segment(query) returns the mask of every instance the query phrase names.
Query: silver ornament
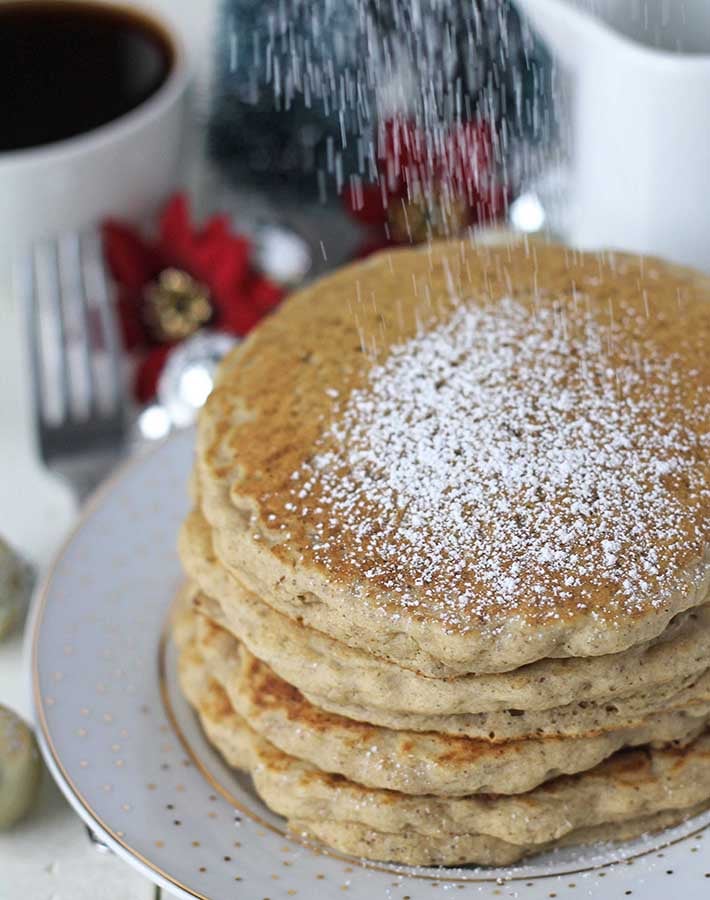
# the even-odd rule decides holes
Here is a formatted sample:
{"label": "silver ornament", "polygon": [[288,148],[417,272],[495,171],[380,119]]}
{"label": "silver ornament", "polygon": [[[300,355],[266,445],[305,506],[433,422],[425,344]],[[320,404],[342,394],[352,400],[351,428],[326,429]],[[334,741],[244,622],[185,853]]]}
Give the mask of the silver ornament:
{"label": "silver ornament", "polygon": [[311,251],[305,239],[292,229],[282,225],[270,223],[262,226],[257,230],[255,239],[257,264],[261,272],[277,284],[288,287],[296,286],[303,281],[311,267],[312,261]]}
{"label": "silver ornament", "polygon": [[171,352],[158,381],[157,390],[158,403],[167,416],[167,422],[172,427],[186,427],[194,422],[200,409],[204,404],[213,386],[215,372],[221,360],[239,341],[235,336],[211,330],[202,330],[180,344]]}

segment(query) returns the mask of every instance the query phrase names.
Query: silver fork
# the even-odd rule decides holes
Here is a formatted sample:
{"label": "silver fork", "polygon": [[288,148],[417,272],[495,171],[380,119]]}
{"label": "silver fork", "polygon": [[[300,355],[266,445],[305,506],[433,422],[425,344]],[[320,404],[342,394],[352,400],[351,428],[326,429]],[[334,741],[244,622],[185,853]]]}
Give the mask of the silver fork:
{"label": "silver fork", "polygon": [[73,232],[39,242],[15,265],[15,283],[25,310],[38,449],[44,464],[69,482],[81,502],[114,466],[124,449],[127,429],[120,344],[99,235],[93,231],[81,234]]}

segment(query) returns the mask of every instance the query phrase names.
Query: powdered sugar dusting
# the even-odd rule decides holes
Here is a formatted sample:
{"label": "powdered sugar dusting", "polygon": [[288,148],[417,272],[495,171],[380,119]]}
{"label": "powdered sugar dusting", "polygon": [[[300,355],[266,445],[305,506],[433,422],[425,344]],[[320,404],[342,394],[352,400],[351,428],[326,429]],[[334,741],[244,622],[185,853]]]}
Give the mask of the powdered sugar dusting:
{"label": "powdered sugar dusting", "polygon": [[370,371],[367,384],[343,400],[314,457],[293,475],[289,511],[313,517],[313,553],[320,562],[344,561],[405,608],[421,607],[458,630],[474,627],[504,606],[508,613],[524,606],[542,618],[557,616],[561,606],[592,607],[595,615],[659,603],[677,575],[674,564],[688,547],[701,547],[709,528],[709,490],[698,462],[709,450],[708,403],[684,411],[682,365],[648,346],[619,346],[623,308],[603,324],[579,302],[549,305],[536,309],[506,298],[490,307],[462,303],[448,320],[393,348],[385,361]]}

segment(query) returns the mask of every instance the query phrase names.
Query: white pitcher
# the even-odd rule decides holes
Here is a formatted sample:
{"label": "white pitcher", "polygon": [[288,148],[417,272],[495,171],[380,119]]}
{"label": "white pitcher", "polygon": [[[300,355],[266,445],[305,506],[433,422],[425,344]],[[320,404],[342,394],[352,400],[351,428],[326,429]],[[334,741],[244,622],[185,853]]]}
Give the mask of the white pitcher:
{"label": "white pitcher", "polygon": [[565,220],[565,235],[570,242],[584,248],[612,247],[657,255],[710,270],[710,0],[516,0],[521,12],[547,45],[557,62],[569,108],[571,175]]}

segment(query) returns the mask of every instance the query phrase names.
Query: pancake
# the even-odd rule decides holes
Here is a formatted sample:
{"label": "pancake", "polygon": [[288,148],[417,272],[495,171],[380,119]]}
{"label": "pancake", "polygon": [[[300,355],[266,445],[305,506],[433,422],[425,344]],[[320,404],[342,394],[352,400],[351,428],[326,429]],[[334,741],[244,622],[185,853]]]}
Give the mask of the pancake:
{"label": "pancake", "polygon": [[[304,691],[299,691],[314,706],[355,720],[398,730],[431,731],[499,742],[540,736],[567,736],[574,737],[635,726],[654,713],[673,709],[692,710],[694,715],[704,715],[710,711],[710,670],[706,669],[699,674],[677,678],[632,694],[604,699],[598,702],[584,699],[559,707],[543,710],[526,710],[517,708],[485,713],[449,715],[427,715],[411,714],[359,705],[347,701],[341,704]],[[191,600],[196,610],[222,629],[233,634],[218,604],[198,592]],[[469,676],[471,690],[476,691],[475,681]],[[289,653],[280,658],[293,659]]]}
{"label": "pancake", "polygon": [[708,458],[710,304],[707,279],[658,261],[616,254],[579,254],[557,246],[482,248],[465,242],[382,254],[325,278],[293,296],[227,359],[199,422],[197,466],[202,511],[212,526],[215,551],[221,563],[274,608],[346,644],[431,675],[504,672],[547,657],[589,657],[618,653],[659,636],[675,615],[707,601],[710,588]]}
{"label": "pancake", "polygon": [[235,711],[244,718],[251,728],[287,754],[303,759],[324,771],[338,774],[367,787],[390,789],[413,795],[428,794],[453,797],[482,792],[513,794],[525,792],[558,775],[576,773],[591,768],[621,748],[649,744],[687,743],[703,732],[710,717],[707,704],[656,714],[625,728],[573,738],[539,738],[501,742],[449,736],[433,732],[397,731],[363,723],[319,709],[252,655],[229,634],[199,614],[196,618],[196,645],[213,678],[223,687]]}
{"label": "pancake", "polygon": [[600,703],[643,693],[660,698],[674,695],[681,685],[695,683],[707,668],[710,657],[710,604],[679,614],[658,637],[617,655],[539,661],[510,673],[450,678],[428,678],[383,658],[342,643],[275,610],[219,565],[213,550],[209,526],[199,511],[191,512],[181,530],[179,546],[183,567],[203,592],[200,602],[203,611],[233,633],[252,653],[319,706],[389,727],[422,728],[463,734],[468,727],[459,717],[495,711],[543,710],[579,702]]}
{"label": "pancake", "polygon": [[434,731],[443,735],[460,736],[493,742],[516,741],[525,739],[562,737],[577,738],[584,735],[608,733],[642,726],[649,717],[664,712],[681,711],[687,716],[704,717],[710,712],[710,670],[706,670],[698,679],[682,680],[668,683],[663,690],[657,689],[623,698],[598,703],[582,700],[565,706],[542,711],[508,710],[500,712],[452,716],[422,716],[391,713],[349,704],[341,705],[325,702],[313,694],[306,697],[312,704],[338,715],[390,729],[424,732]]}
{"label": "pancake", "polygon": [[484,866],[508,866],[526,857],[558,847],[624,841],[669,828],[707,809],[707,802],[688,810],[669,811],[612,825],[580,829],[557,841],[526,847],[475,834],[457,834],[421,835],[414,832],[390,834],[367,828],[354,823],[322,820],[292,823],[292,829],[305,838],[316,838],[343,853],[378,861],[388,861],[404,865],[427,866],[461,866],[473,863]]}
{"label": "pancake", "polygon": [[[624,750],[585,774],[559,778],[521,796],[476,795],[463,798],[439,798],[368,789],[281,752],[251,729],[233,709],[226,693],[212,677],[193,640],[194,632],[183,626],[180,674],[184,692],[197,711],[208,737],[231,765],[251,772],[257,791],[270,808],[289,819],[295,829],[314,834],[342,850],[381,859],[420,864],[452,864],[468,862],[504,864],[557,842],[573,843],[633,835],[667,825],[700,811],[710,796],[710,738],[706,733],[683,749]],[[458,847],[459,855],[451,856],[451,848]]]}

